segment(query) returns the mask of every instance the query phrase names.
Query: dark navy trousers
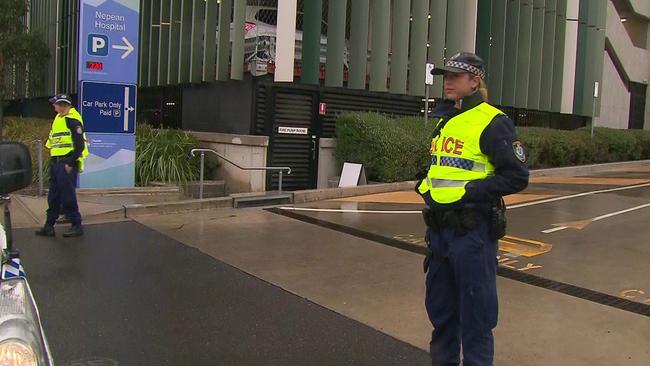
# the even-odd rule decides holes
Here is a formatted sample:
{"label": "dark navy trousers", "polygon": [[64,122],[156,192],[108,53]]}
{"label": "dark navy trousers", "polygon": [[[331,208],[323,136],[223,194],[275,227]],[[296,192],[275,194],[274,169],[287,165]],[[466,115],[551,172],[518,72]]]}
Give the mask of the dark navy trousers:
{"label": "dark navy trousers", "polygon": [[75,167],[70,174],[65,171],[65,163],[62,161],[53,161],[50,166],[50,174],[47,215],[46,224],[53,227],[61,212],[70,220],[73,225],[81,225],[81,216],[79,212],[76,195],[76,190],[78,171]]}
{"label": "dark navy trousers", "polygon": [[426,277],[426,309],[430,320],[434,328],[430,345],[432,361],[435,366],[459,365],[462,344],[464,366],[493,365],[494,343],[492,331],[497,324],[498,312],[497,290],[496,286],[497,252],[498,241],[490,239],[489,215],[480,218],[476,227],[464,236],[458,236],[451,227],[443,229],[439,232],[427,231],[428,242],[433,254]]}

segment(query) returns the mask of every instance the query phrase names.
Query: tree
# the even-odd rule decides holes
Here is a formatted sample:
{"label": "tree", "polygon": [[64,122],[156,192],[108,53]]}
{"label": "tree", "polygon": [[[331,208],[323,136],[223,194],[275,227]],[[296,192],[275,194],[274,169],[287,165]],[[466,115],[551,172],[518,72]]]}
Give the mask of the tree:
{"label": "tree", "polygon": [[45,74],[50,56],[48,46],[43,40],[43,36],[38,32],[30,32],[26,25],[25,20],[28,15],[29,5],[29,0],[0,0],[0,139],[2,138],[3,120],[3,107],[7,98],[23,97],[25,95],[17,95],[16,80],[21,80],[27,89],[32,91],[42,87],[46,78]]}

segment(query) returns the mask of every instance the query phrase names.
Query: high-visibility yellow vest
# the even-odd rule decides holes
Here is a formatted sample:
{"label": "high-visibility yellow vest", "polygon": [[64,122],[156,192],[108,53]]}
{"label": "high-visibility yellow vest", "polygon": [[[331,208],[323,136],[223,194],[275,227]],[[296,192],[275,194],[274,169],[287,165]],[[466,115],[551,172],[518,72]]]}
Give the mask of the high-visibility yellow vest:
{"label": "high-visibility yellow vest", "polygon": [[458,202],[465,194],[465,186],[472,181],[484,179],[494,174],[494,167],[490,162],[488,156],[481,151],[480,144],[480,139],[483,131],[496,116],[504,113],[495,107],[483,102],[477,106],[450,119],[443,128],[440,135],[432,141],[431,156],[431,165],[426,177],[418,187],[420,194],[429,194],[434,201],[441,204],[448,204]]}
{"label": "high-visibility yellow vest", "polygon": [[[71,108],[69,112],[66,116],[57,115],[53,122],[49,137],[46,143],[46,147],[50,149],[50,155],[54,157],[67,155],[74,150],[74,146],[72,136],[73,131],[70,131],[67,125],[66,118],[77,120],[83,125],[82,117],[75,108]],[[79,170],[83,171],[83,160],[88,154],[87,139],[84,131],[83,137],[84,143],[84,150],[78,160],[79,162]]]}

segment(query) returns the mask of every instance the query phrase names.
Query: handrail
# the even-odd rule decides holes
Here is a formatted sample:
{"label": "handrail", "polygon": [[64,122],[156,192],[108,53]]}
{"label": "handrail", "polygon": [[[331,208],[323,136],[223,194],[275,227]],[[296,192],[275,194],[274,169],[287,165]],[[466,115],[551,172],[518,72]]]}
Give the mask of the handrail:
{"label": "handrail", "polygon": [[279,183],[278,187],[279,193],[282,193],[283,172],[286,170],[287,174],[291,174],[292,171],[290,167],[244,167],[232,161],[214,150],[205,148],[195,148],[190,151],[191,156],[195,157],[197,152],[200,152],[200,174],[199,197],[201,199],[203,199],[204,171],[204,165],[205,153],[209,152],[213,154],[238,168],[242,170],[251,171],[270,171],[277,170],[279,174]]}

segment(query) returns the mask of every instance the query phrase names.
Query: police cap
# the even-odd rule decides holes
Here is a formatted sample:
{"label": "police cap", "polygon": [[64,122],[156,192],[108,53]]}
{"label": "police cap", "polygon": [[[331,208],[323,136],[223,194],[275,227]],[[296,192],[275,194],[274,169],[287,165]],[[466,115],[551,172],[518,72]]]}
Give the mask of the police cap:
{"label": "police cap", "polygon": [[479,77],[484,78],[484,74],[483,60],[475,54],[467,52],[462,52],[453,56],[446,62],[444,66],[435,68],[431,72],[432,75],[442,75],[446,72],[459,73],[463,73],[467,72]]}
{"label": "police cap", "polygon": [[52,104],[61,103],[65,103],[71,105],[72,105],[72,102],[70,97],[66,94],[58,94],[49,99],[49,102]]}

